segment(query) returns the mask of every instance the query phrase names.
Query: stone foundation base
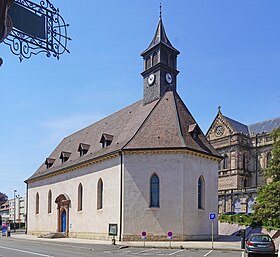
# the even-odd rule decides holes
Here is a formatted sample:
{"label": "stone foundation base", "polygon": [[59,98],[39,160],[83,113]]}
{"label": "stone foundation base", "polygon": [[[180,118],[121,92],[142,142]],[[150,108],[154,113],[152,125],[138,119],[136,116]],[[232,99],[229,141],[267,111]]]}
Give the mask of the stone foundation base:
{"label": "stone foundation base", "polygon": [[[103,233],[83,232],[70,232],[68,237],[75,238],[85,239],[100,240],[110,241],[114,238],[113,237],[108,235],[108,234]],[[190,241],[211,240],[212,236],[208,234],[206,235],[185,235],[173,234],[172,241]],[[166,235],[156,235],[148,234],[147,237],[146,241],[169,241],[169,240]],[[140,235],[126,234],[122,236],[122,241],[143,241],[143,240]],[[49,231],[28,231],[28,235],[41,236],[50,233]],[[115,237],[116,241],[120,240],[118,236]],[[214,236],[215,239],[219,236],[215,235]]]}
{"label": "stone foundation base", "polygon": [[[212,236],[210,235],[179,235],[173,234],[172,239],[172,241],[188,241],[211,240]],[[169,239],[167,237],[167,235],[147,235],[147,237],[146,241],[169,241]],[[123,235],[122,240],[123,241],[143,241],[143,239],[141,237],[141,235]],[[217,235],[215,235],[214,238],[217,238]]]}
{"label": "stone foundation base", "polygon": [[[112,237],[110,236],[109,238],[108,234],[98,233],[82,232],[70,232],[69,235],[69,237],[76,238],[86,239],[99,240],[111,241]],[[117,240],[117,237],[116,238]]]}

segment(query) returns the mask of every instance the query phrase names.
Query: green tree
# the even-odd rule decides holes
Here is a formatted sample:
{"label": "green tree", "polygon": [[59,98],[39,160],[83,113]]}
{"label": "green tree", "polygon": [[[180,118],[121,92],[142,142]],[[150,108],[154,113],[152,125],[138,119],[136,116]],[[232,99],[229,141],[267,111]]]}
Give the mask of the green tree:
{"label": "green tree", "polygon": [[265,176],[271,178],[273,182],[275,182],[280,181],[280,127],[272,131],[271,135],[274,141],[274,147],[272,151],[272,157],[270,161],[269,160],[269,165],[267,170],[265,170]]}
{"label": "green tree", "polygon": [[4,203],[8,200],[8,196],[4,193],[0,192],[0,205]]}
{"label": "green tree", "polygon": [[254,208],[255,211],[254,214],[255,219],[264,225],[273,228],[280,228],[280,127],[274,130],[271,134],[274,141],[272,153],[272,157],[269,163],[268,169],[265,172],[265,176],[272,179],[272,182],[268,184],[263,186],[259,189],[258,194]]}
{"label": "green tree", "polygon": [[255,210],[254,215],[257,220],[258,221],[262,223],[263,225],[275,228],[280,228],[280,181],[277,181],[261,187],[258,192],[258,196],[256,200],[257,203],[255,204],[254,208]]}

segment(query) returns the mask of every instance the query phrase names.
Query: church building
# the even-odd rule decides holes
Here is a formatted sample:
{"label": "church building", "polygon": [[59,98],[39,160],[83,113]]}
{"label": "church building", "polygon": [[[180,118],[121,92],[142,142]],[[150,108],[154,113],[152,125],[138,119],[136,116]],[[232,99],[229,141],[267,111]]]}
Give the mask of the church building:
{"label": "church building", "polygon": [[215,149],[223,156],[223,160],[219,164],[218,192],[219,196],[219,213],[252,213],[257,194],[258,188],[267,183],[267,179],[264,177],[263,172],[268,166],[269,161],[271,158],[271,152],[273,148],[273,139],[270,134],[275,129],[280,127],[280,117],[247,125],[226,116],[222,113],[219,106],[218,112],[206,135],[208,139]]}
{"label": "church building", "polygon": [[[64,138],[31,177],[26,180],[28,195],[28,234],[39,235],[55,232],[62,232],[71,237],[98,239],[108,239],[114,233],[119,241],[132,240],[141,240],[141,233],[145,230],[148,240],[167,240],[168,231],[173,232],[173,240],[205,239],[211,237],[212,227],[209,218],[209,212],[217,212],[218,200],[218,164],[222,158],[220,154],[213,148],[177,92],[177,58],[179,51],[174,48],[167,37],[161,17],[160,17],[156,32],[148,48],[141,53],[144,62],[143,81],[143,99],[103,119]],[[214,220],[214,235],[217,235],[217,221]]]}

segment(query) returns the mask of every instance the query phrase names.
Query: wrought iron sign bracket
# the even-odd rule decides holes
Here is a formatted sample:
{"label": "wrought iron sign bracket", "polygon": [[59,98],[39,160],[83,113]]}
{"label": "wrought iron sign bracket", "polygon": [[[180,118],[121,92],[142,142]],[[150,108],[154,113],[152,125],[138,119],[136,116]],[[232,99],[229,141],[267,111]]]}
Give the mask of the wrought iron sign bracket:
{"label": "wrought iron sign bracket", "polygon": [[54,7],[48,0],[40,0],[39,4],[34,3],[29,0],[14,0],[14,3],[8,12],[8,14],[11,18],[13,26],[11,31],[4,40],[5,44],[10,46],[11,52],[19,57],[20,61],[24,59],[29,59],[32,55],[36,55],[40,53],[46,53],[47,58],[52,56],[58,59],[64,52],[71,53],[67,48],[67,42],[72,39],[67,36],[67,29],[70,24],[66,24],[63,18],[59,13],[59,9]]}

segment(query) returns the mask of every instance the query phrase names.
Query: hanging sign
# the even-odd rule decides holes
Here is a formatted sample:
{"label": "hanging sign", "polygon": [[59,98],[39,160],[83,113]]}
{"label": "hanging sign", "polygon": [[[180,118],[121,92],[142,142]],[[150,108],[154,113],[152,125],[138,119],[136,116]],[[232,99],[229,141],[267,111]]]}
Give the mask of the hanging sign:
{"label": "hanging sign", "polygon": [[[47,0],[40,0],[40,3],[35,3],[29,0],[4,0],[6,2],[6,12],[4,18],[8,18],[11,20],[12,28],[7,35],[2,36],[5,44],[9,45],[12,53],[19,56],[21,62],[24,58],[29,59],[32,55],[36,55],[42,52],[48,57],[52,56],[59,59],[60,55],[66,52],[70,53],[67,48],[67,44],[70,39],[67,35],[67,28],[70,24],[66,24],[58,9]],[[0,14],[0,28],[1,26],[1,12]],[[8,5],[12,1],[13,5]],[[0,35],[0,43],[1,41],[1,33]]]}

